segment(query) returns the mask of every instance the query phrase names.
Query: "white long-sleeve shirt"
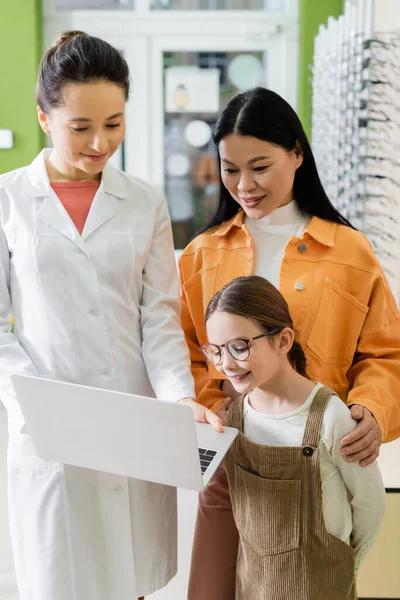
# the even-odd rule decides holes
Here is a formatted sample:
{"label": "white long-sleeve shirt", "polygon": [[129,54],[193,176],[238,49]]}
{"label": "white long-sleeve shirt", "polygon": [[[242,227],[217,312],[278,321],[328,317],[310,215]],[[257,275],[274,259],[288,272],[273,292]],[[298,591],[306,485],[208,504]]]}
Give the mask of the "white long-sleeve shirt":
{"label": "white long-sleeve shirt", "polygon": [[[362,468],[358,462],[349,463],[340,454],[342,438],[357,426],[352,418],[349,408],[334,394],[329,401],[324,415],[319,446],[322,490],[323,514],[327,531],[347,543],[351,543],[356,552],[356,572],[375,540],[385,513],[386,495],[380,472],[376,462]],[[256,411],[249,403],[247,395],[244,402],[244,434],[253,442],[274,446],[301,446],[309,410],[316,393],[323,385],[317,384],[303,405],[288,413],[282,414],[267,414]]]}

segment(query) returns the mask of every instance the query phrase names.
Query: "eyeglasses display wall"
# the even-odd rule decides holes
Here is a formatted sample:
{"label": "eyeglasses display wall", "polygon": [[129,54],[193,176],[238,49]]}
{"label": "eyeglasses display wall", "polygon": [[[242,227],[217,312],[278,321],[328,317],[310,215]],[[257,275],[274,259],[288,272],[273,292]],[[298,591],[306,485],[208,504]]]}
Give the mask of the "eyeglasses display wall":
{"label": "eyeglasses display wall", "polygon": [[[343,16],[336,20],[331,17],[326,27],[321,27],[315,42],[313,73],[313,99],[312,142],[320,175],[328,196],[341,213],[358,229],[367,235],[384,269],[396,299],[400,300],[400,58],[400,31],[378,31],[376,17],[379,0],[361,0],[354,2],[347,0]],[[393,10],[398,12],[398,0],[394,0]],[[390,2],[386,2],[385,9],[390,11]]]}

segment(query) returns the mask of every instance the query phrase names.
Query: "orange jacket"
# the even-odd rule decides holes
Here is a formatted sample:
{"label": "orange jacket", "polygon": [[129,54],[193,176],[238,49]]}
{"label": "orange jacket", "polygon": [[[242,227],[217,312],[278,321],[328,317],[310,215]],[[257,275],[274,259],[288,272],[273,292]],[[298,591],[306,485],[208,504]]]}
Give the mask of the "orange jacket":
{"label": "orange jacket", "polygon": [[[400,437],[400,315],[380,265],[365,235],[350,228],[313,217],[301,238],[291,238],[287,244],[281,268],[279,288],[288,303],[296,332],[306,354],[310,379],[332,387],[345,402],[365,406],[373,413],[381,429],[384,442]],[[197,346],[207,342],[204,321],[205,310],[209,301],[216,292],[235,277],[252,274],[253,266],[252,240],[244,222],[242,209],[233,218],[197,237],[184,250],[179,262],[181,282],[182,324],[190,350],[198,401],[216,411],[225,397],[219,386],[222,377],[214,367],[206,364]]]}

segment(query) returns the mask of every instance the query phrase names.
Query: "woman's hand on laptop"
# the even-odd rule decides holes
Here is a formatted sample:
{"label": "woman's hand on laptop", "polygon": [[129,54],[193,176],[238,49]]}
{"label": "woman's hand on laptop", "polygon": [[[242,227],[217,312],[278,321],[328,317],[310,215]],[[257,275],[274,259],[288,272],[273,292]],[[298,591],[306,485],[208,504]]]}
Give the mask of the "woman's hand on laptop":
{"label": "woman's hand on laptop", "polygon": [[212,411],[195,401],[194,398],[183,398],[178,401],[180,404],[184,404],[188,406],[192,409],[194,420],[200,422],[209,423],[215,430],[219,432],[223,432],[223,427],[222,422],[220,417]]}

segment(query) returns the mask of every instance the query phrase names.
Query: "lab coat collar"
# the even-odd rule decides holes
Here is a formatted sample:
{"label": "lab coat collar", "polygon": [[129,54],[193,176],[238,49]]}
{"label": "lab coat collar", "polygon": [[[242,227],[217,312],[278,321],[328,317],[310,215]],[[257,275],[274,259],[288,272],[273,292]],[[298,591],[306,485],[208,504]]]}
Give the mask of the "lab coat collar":
{"label": "lab coat collar", "polygon": [[33,196],[46,196],[50,194],[51,190],[50,184],[45,164],[46,160],[50,154],[51,149],[44,149],[39,154],[26,169],[26,176],[24,184],[24,193]]}
{"label": "lab coat collar", "polygon": [[25,182],[25,192],[29,195],[36,197],[47,197],[39,210],[38,217],[43,220],[50,226],[82,248],[85,239],[105,223],[115,216],[116,212],[110,195],[121,199],[129,197],[128,189],[124,179],[124,175],[110,164],[107,164],[102,174],[102,181],[94,199],[81,235],[79,234],[61,202],[55,198],[55,193],[51,188],[45,164],[51,150],[45,148],[35,159],[27,169],[27,176]]}
{"label": "lab coat collar", "polygon": [[100,190],[117,197],[123,199],[129,197],[129,193],[124,174],[119,170],[113,166],[110,162],[108,162],[102,173],[102,180]]}
{"label": "lab coat collar", "polygon": [[[51,148],[45,148],[40,153],[27,168],[26,173],[27,174],[24,191],[27,194],[33,196],[45,196],[50,195],[51,189],[50,183],[47,172],[45,162],[49,157],[51,152]],[[122,173],[108,162],[102,173],[102,179],[99,191],[121,198],[127,198],[129,195],[128,189]]]}

